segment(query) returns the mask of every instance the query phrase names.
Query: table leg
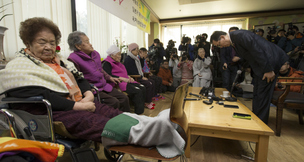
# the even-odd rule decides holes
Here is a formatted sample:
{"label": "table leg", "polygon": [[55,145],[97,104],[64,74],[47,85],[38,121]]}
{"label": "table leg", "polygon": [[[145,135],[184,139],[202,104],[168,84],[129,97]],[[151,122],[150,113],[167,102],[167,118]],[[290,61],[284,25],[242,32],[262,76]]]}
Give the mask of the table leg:
{"label": "table leg", "polygon": [[256,142],[255,157],[255,161],[258,162],[267,162],[268,147],[269,143],[269,136],[259,136],[259,139],[257,143]]}
{"label": "table leg", "polygon": [[191,138],[191,133],[189,127],[188,130],[187,137],[188,135],[187,140],[187,145],[185,150],[185,154],[187,158],[190,158],[190,152]]}

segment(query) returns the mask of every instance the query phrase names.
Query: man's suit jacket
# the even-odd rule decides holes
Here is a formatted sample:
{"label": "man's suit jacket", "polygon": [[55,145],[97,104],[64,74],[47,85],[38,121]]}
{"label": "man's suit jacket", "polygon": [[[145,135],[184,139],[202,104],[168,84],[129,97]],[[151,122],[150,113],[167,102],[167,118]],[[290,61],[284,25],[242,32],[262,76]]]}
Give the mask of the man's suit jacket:
{"label": "man's suit jacket", "polygon": [[279,47],[275,44],[268,41],[264,38],[250,31],[242,30],[238,30],[230,33],[230,38],[235,49],[238,55],[249,63],[253,71],[257,76],[262,77],[263,77],[264,73],[270,72],[273,71],[277,74],[279,71],[282,65],[289,59],[287,54]]}

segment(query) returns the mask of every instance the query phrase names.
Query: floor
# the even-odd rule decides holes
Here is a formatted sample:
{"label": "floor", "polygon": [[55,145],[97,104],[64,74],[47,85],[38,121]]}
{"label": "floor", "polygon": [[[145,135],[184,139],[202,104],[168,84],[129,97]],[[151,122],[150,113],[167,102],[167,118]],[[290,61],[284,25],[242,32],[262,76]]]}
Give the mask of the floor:
{"label": "floor", "polygon": [[[254,157],[255,143],[251,142],[232,140],[216,138],[196,136],[192,136],[191,140],[191,158],[188,158],[188,161],[193,162],[239,162],[252,161],[251,158]],[[298,162],[303,161],[304,157],[304,125],[300,125],[298,121],[298,115],[294,110],[284,109],[283,116],[282,132],[280,137],[275,136],[271,136],[270,138],[268,156],[268,162]],[[155,116],[162,110],[169,108],[172,100],[173,94],[172,92],[167,92],[163,94],[166,99],[155,102],[156,106],[156,110],[151,110],[145,109],[144,115],[151,116]],[[275,130],[275,122],[276,108],[272,106],[270,110],[269,124],[268,124],[271,129]],[[97,153],[100,162],[104,162],[107,161],[103,152],[104,150],[101,144],[101,149]],[[237,98],[251,110],[252,99]],[[71,160],[67,152],[63,157],[56,160],[59,162],[67,162]],[[129,155],[125,155],[122,161],[127,161],[131,162],[134,161]],[[157,161],[153,160],[141,158],[147,161]],[[176,162],[181,160],[178,159],[173,161]]]}

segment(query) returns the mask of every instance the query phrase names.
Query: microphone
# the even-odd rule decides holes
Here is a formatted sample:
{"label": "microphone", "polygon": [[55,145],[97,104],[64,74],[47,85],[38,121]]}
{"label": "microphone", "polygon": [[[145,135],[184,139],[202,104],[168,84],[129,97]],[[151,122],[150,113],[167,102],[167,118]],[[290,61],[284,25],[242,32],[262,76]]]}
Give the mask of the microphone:
{"label": "microphone", "polygon": [[189,95],[192,95],[197,97],[202,98],[202,96],[195,94],[194,94],[190,92]]}
{"label": "microphone", "polygon": [[189,101],[191,100],[194,101],[202,100],[199,98],[184,98],[184,101],[190,100]]}
{"label": "microphone", "polygon": [[237,101],[237,99],[233,97],[232,98],[232,93],[237,80],[237,79],[242,72],[243,71],[239,70],[238,69],[237,74],[232,85],[230,93],[230,97],[225,98],[226,101],[230,101],[233,102]]}

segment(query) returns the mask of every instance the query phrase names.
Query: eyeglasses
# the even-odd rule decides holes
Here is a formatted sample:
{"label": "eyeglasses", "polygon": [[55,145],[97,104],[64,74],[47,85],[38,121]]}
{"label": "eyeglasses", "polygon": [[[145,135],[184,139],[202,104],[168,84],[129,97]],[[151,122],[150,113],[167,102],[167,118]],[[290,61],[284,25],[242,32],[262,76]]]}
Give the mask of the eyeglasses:
{"label": "eyeglasses", "polygon": [[221,42],[222,38],[220,38],[219,42],[218,40],[218,45],[216,46],[221,47]]}

